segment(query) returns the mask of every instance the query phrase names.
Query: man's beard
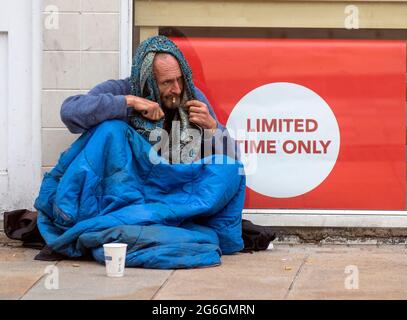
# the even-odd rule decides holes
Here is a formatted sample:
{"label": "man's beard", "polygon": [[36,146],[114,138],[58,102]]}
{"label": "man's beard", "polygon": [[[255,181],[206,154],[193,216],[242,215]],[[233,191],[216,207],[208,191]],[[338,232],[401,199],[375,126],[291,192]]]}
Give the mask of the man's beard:
{"label": "man's beard", "polygon": [[174,95],[170,95],[166,97],[164,97],[163,102],[164,106],[168,109],[175,109],[179,107],[180,106],[181,98],[182,97]]}

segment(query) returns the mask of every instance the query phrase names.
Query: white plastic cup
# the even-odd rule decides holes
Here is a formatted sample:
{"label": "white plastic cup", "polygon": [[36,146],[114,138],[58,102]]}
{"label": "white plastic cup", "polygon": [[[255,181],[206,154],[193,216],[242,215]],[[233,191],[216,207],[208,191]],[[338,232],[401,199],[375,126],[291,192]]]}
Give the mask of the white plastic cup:
{"label": "white plastic cup", "polygon": [[123,243],[110,243],[103,245],[105,258],[106,272],[108,277],[121,277],[124,275],[125,263],[127,244]]}

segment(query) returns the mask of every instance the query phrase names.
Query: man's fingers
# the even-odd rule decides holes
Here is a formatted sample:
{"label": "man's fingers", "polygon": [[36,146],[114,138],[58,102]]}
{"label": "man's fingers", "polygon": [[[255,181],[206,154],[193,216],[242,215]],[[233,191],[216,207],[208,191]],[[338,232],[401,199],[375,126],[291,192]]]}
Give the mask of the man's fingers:
{"label": "man's fingers", "polygon": [[161,119],[162,117],[163,119],[164,114],[161,109],[155,110],[153,110],[150,114],[148,118],[151,120],[156,121]]}
{"label": "man's fingers", "polygon": [[156,120],[161,119],[164,115],[164,114],[161,109],[157,109],[155,114],[156,118]]}
{"label": "man's fingers", "polygon": [[208,108],[202,107],[191,106],[189,109],[190,114],[196,113],[199,114],[203,114],[207,113]]}
{"label": "man's fingers", "polygon": [[145,98],[139,97],[137,97],[140,102],[145,104],[148,105],[154,106],[159,104],[158,103]]}
{"label": "man's fingers", "polygon": [[144,110],[142,113],[142,115],[146,118],[150,120],[154,120],[155,114],[153,110]]}
{"label": "man's fingers", "polygon": [[158,111],[155,116],[155,120],[159,120],[163,117],[160,111]]}
{"label": "man's fingers", "polygon": [[191,118],[199,119],[201,120],[205,120],[207,117],[207,115],[203,113],[199,113],[193,112],[195,113],[190,113],[189,116]]}
{"label": "man's fingers", "polygon": [[154,112],[152,116],[152,120],[154,120],[155,121],[159,119],[159,115],[158,112]]}
{"label": "man's fingers", "polygon": [[150,106],[154,108],[156,108],[160,109],[160,107],[158,103],[151,101],[147,100],[149,105]]}
{"label": "man's fingers", "polygon": [[135,98],[131,100],[130,105],[134,107],[136,110],[141,111],[146,110],[152,108],[159,108],[159,104],[157,102],[151,101],[147,99],[139,97],[133,97]]}
{"label": "man's fingers", "polygon": [[164,113],[159,106],[159,104],[155,102],[153,102],[143,98],[140,98],[139,103],[136,110],[140,111],[143,116],[148,119],[151,120],[155,121],[160,119],[164,117]]}
{"label": "man's fingers", "polygon": [[190,122],[192,122],[196,124],[201,125],[205,123],[205,121],[202,117],[196,116],[190,116],[189,118]]}
{"label": "man's fingers", "polygon": [[194,107],[202,108],[206,108],[206,104],[205,104],[202,102],[198,100],[191,100],[187,102],[186,102],[185,106],[189,108]]}

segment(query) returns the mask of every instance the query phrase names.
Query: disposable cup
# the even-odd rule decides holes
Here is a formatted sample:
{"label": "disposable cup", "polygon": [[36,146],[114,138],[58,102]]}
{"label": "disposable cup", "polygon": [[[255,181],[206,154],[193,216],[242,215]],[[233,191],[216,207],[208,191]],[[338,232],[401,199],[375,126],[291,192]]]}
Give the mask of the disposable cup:
{"label": "disposable cup", "polygon": [[106,272],[108,277],[121,277],[124,275],[125,263],[127,244],[123,243],[110,243],[103,245],[105,258]]}

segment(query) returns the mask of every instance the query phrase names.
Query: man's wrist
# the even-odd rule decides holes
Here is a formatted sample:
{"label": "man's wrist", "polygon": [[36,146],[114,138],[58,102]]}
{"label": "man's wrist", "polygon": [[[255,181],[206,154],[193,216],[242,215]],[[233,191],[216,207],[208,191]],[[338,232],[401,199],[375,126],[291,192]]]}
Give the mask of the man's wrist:
{"label": "man's wrist", "polygon": [[213,136],[215,133],[217,129],[217,123],[215,120],[215,124],[211,126],[206,129],[209,133],[210,131],[210,136]]}
{"label": "man's wrist", "polygon": [[131,102],[132,98],[132,96],[130,95],[126,95],[125,98],[127,106],[132,106]]}
{"label": "man's wrist", "polygon": [[143,110],[137,100],[139,98],[136,96],[130,95],[126,95],[128,96],[125,96],[127,106],[134,109],[134,110],[139,111],[139,112]]}
{"label": "man's wrist", "polygon": [[211,130],[212,134],[214,134],[218,126],[217,122],[215,121],[217,120],[213,120],[214,122],[210,128],[209,129]]}

